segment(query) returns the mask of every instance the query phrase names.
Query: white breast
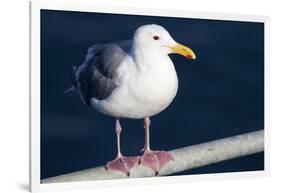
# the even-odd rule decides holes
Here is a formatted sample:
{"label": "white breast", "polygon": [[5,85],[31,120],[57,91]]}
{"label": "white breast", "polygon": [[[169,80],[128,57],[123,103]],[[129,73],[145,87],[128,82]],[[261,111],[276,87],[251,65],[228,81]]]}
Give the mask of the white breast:
{"label": "white breast", "polygon": [[[111,96],[104,100],[100,101],[93,100],[95,108],[99,111],[108,115],[118,117],[133,118],[137,119],[155,115],[164,110],[172,101],[176,95],[178,87],[178,80],[176,72],[173,64],[169,57],[166,54],[165,57],[158,58],[154,61],[158,64],[153,63],[154,60],[150,59],[153,64],[146,64],[147,66],[152,65],[148,68],[139,70],[139,69],[128,67],[126,67],[126,72],[124,77],[120,83],[120,86],[113,92]],[[129,64],[128,60],[126,64]]]}

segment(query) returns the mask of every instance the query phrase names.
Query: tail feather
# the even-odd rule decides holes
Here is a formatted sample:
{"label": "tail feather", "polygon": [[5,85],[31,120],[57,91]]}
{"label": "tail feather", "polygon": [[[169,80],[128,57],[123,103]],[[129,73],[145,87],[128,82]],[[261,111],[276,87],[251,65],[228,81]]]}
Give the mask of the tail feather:
{"label": "tail feather", "polygon": [[75,76],[75,72],[77,68],[76,66],[70,66],[70,69],[69,70],[71,85],[72,83],[71,87],[65,90],[64,93],[67,93],[72,91],[76,91],[77,87],[77,81]]}
{"label": "tail feather", "polygon": [[71,91],[76,91],[76,88],[73,86],[71,86],[71,87],[65,90],[64,93],[73,92]]}

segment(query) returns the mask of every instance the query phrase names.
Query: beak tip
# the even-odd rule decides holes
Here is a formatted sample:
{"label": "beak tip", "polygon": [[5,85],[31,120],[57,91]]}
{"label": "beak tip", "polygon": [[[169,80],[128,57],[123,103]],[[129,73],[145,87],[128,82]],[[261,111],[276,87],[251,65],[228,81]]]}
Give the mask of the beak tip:
{"label": "beak tip", "polygon": [[185,56],[189,59],[196,60],[196,55],[194,54],[189,54]]}

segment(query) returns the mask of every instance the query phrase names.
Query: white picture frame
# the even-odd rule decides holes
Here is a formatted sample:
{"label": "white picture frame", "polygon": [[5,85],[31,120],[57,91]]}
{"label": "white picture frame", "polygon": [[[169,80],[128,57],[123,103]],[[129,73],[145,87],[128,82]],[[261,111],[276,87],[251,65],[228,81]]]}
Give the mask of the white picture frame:
{"label": "white picture frame", "polygon": [[[269,95],[268,97],[269,81],[268,77],[269,65],[269,29],[270,21],[269,17],[265,16],[248,15],[217,13],[195,12],[175,10],[136,8],[132,7],[114,6],[109,7],[90,3],[77,2],[47,1],[31,1],[30,4],[30,191],[35,192],[79,188],[93,188],[125,186],[133,186],[143,184],[152,184],[169,183],[195,181],[230,179],[266,176],[269,174],[269,146],[268,103]],[[265,44],[264,63],[265,69],[264,73],[265,77],[265,88],[264,92],[265,100],[265,157],[265,171],[228,173],[212,174],[184,176],[165,177],[143,178],[123,180],[91,181],[68,183],[58,183],[44,184],[40,183],[40,9],[73,11],[86,12],[110,13],[134,15],[165,16],[183,18],[203,19],[233,21],[262,22],[265,28]]]}

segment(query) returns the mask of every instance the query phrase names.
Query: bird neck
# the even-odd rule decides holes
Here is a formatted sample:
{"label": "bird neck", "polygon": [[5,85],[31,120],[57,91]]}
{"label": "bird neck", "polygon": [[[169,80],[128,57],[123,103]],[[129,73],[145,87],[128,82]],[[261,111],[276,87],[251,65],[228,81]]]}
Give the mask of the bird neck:
{"label": "bird neck", "polygon": [[131,54],[136,65],[138,70],[143,71],[150,70],[154,68],[158,68],[162,66],[168,59],[169,61],[169,56],[161,50],[159,48],[151,46],[152,45],[147,45],[136,43],[132,45]]}

